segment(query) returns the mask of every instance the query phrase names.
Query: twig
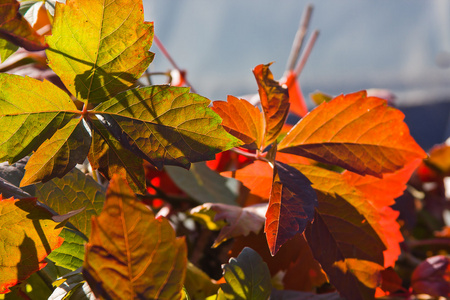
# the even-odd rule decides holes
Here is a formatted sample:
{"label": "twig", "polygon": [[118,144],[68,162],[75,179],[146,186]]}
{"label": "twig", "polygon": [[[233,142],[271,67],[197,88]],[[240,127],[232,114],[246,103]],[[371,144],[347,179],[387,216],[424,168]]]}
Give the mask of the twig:
{"label": "twig", "polygon": [[296,74],[297,78],[301,73],[307,61],[316,41],[319,34],[319,30],[314,30],[307,43],[305,49],[305,51],[303,51],[301,56],[295,68],[294,73]]}
{"label": "twig", "polygon": [[435,238],[435,239],[415,240],[411,240],[407,242],[407,246],[412,248],[422,246],[436,246],[443,245],[450,246],[450,238]]}
{"label": "twig", "polygon": [[[175,69],[181,74],[182,74],[181,69],[180,69],[172,58],[171,56],[162,43],[155,34],[154,36],[154,40],[157,46],[165,57],[167,58],[173,67]],[[191,89],[192,93],[196,93],[195,89],[193,87],[184,75],[184,78],[183,78],[186,83]]]}
{"label": "twig", "polygon": [[297,31],[292,45],[291,50],[287,63],[286,70],[290,71],[294,70],[295,65],[298,59],[301,48],[309,26],[309,24],[313,9],[313,4],[308,4],[306,8],[303,12],[300,22],[299,27]]}

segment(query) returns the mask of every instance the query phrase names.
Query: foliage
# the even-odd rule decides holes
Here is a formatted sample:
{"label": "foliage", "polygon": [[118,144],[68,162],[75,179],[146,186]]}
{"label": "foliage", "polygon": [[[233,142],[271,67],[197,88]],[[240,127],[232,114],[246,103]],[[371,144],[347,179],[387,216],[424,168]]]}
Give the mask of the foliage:
{"label": "foliage", "polygon": [[[13,165],[2,164],[0,187],[5,199],[0,198],[1,238],[5,245],[0,253],[0,292],[7,298],[39,299],[45,293],[51,299],[241,299],[372,299],[376,296],[426,294],[448,297],[448,257],[442,255],[426,259],[426,254],[439,254],[427,245],[449,241],[448,228],[443,228],[442,208],[411,212],[411,194],[442,199],[444,177],[449,175],[449,146],[442,145],[431,150],[429,160],[410,135],[402,113],[380,98],[367,96],[365,91],[334,97],[316,94],[320,106],[308,113],[294,72],[289,72],[284,85],[275,80],[268,64],[257,65],[253,71],[258,88],[261,110],[244,99],[229,96],[228,101],[210,101],[187,88],[170,85],[144,86],[139,80],[152,60],[153,23],[144,22],[142,2],[138,0],[104,1],[68,0],[66,4],[35,0],[21,4],[14,0],[7,0],[0,10],[5,21],[0,25],[1,59],[14,58],[18,46],[30,50],[46,49],[47,66],[33,53],[25,52],[30,59],[15,64],[37,64],[52,74],[53,82],[4,73],[0,74],[0,159]],[[300,118],[289,131],[285,125],[289,113]],[[417,221],[408,219],[412,214],[431,226],[421,231]],[[425,190],[423,182],[436,182],[437,191]],[[419,169],[406,191],[408,180],[419,165]],[[413,270],[410,263],[418,264],[418,258],[426,260]],[[43,35],[40,28],[50,27]],[[46,78],[40,70],[39,79]]]}

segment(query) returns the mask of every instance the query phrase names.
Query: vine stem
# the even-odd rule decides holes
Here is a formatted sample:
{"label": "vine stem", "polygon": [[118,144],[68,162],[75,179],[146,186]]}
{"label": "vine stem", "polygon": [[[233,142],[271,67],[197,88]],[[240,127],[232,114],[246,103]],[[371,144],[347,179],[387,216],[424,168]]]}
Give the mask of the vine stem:
{"label": "vine stem", "polygon": [[[168,60],[175,70],[176,69],[181,75],[182,73],[182,72],[180,68],[178,66],[173,59],[170,54],[159,39],[155,34],[154,36],[154,40],[158,48],[159,48],[162,53]],[[185,75],[184,78],[183,78],[186,83],[191,89],[192,92],[195,93],[197,93],[196,92],[192,85],[187,79]]]}
{"label": "vine stem", "polygon": [[238,148],[233,148],[230,150],[240,155],[257,160],[261,160],[263,161],[270,162],[266,159],[265,155],[267,154],[266,152],[262,153],[261,153],[258,149],[256,153],[250,153],[242,150]]}

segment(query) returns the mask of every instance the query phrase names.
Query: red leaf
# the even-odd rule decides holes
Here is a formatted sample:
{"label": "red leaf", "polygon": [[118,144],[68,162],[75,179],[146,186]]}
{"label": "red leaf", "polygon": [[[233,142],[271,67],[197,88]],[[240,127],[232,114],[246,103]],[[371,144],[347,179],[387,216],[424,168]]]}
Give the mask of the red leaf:
{"label": "red leaf", "polygon": [[269,69],[270,64],[265,65],[257,65],[253,71],[258,84],[260,99],[264,114],[265,124],[265,130],[263,147],[268,145],[275,141],[284,124],[289,111],[289,100],[288,91],[282,87],[281,87],[279,83],[273,79],[273,75]]}
{"label": "red leaf", "polygon": [[24,17],[19,12],[20,3],[15,0],[3,0],[0,5],[0,37],[9,41],[18,46],[25,48],[26,50],[33,51],[43,50],[47,48],[44,36],[38,35]]}
{"label": "red leaf", "polygon": [[295,168],[280,162],[275,162],[273,183],[266,216],[265,231],[270,251],[274,255],[285,242],[290,239],[298,233],[302,233],[307,225],[313,220],[314,209],[317,205],[317,197],[315,192],[311,186],[311,182],[299,171]]}
{"label": "red leaf", "polygon": [[304,117],[308,112],[308,111],[302,92],[299,84],[297,80],[297,76],[294,71],[289,71],[286,78],[285,83],[288,88],[290,108],[292,112],[301,117]]}
{"label": "red leaf", "polygon": [[263,117],[259,109],[244,99],[239,99],[232,96],[228,96],[227,101],[214,101],[212,108],[223,120],[221,124],[225,130],[245,143],[245,147],[251,149],[260,149],[264,131],[263,124]]}
{"label": "red leaf", "polygon": [[428,294],[436,297],[441,296],[446,297],[450,297],[450,258],[442,255],[434,256],[427,259],[418,266],[414,271],[411,278],[412,283],[412,287],[417,294]]}
{"label": "red leaf", "polygon": [[278,146],[279,151],[308,157],[324,163],[337,165],[362,175],[371,175],[379,177],[384,173],[390,173],[400,169],[406,164],[416,159],[426,157],[426,153],[421,149],[410,135],[408,127],[403,121],[404,115],[398,110],[388,106],[385,100],[373,97],[366,97],[366,91],[340,96],[327,103],[321,105],[299,121]]}

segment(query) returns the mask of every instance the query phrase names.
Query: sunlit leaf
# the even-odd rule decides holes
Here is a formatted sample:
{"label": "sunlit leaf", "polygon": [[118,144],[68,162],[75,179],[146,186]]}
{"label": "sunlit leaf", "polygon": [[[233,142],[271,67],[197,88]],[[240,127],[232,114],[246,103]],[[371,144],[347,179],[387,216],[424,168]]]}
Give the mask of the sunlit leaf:
{"label": "sunlit leaf", "polygon": [[98,169],[108,180],[112,178],[113,174],[119,174],[126,180],[135,193],[145,193],[146,190],[145,175],[143,164],[143,159],[135,155],[123,147],[100,122],[96,120],[92,120],[93,129],[92,134],[92,144],[88,156],[90,164],[94,170]]}
{"label": "sunlit leaf", "polygon": [[252,248],[244,248],[237,258],[231,258],[228,264],[224,265],[223,267],[226,284],[221,285],[221,291],[219,292],[219,299],[227,299],[252,300],[250,299],[259,300],[268,299],[272,289],[271,278],[267,266],[258,254]]}
{"label": "sunlit leaf", "polygon": [[289,95],[290,111],[294,113],[300,117],[304,117],[308,112],[308,110],[299,84],[297,78],[297,74],[292,70],[287,73],[285,80],[285,85],[287,86]]}
{"label": "sunlit leaf", "polygon": [[192,209],[189,214],[203,214],[213,210],[214,214],[214,221],[226,221],[227,225],[220,228],[220,232],[215,241],[212,247],[216,247],[220,244],[228,239],[242,235],[247,236],[250,232],[254,232],[256,234],[262,229],[265,219],[264,215],[267,209],[267,204],[259,204],[242,208],[242,207],[235,206],[219,203],[206,203],[202,205]]}
{"label": "sunlit leaf", "polygon": [[81,267],[82,267],[84,258],[84,245],[86,241],[79,233],[68,228],[64,228],[60,233],[60,237],[64,239],[64,241],[60,247],[51,252],[48,258],[56,264],[56,265],[73,271]]}
{"label": "sunlit leaf", "polygon": [[130,187],[117,175],[111,179],[102,213],[92,219],[92,230],[89,242],[86,247],[86,251],[83,274],[97,297],[111,299],[180,299],[185,275],[187,262],[186,245],[184,239],[175,237],[175,233],[168,221],[163,218],[155,219],[153,213],[147,206],[136,200],[135,196]]}
{"label": "sunlit leaf", "polygon": [[289,111],[289,98],[287,89],[283,88],[278,82],[273,79],[273,76],[269,68],[270,64],[266,65],[259,65],[254,68],[253,72],[258,83],[260,99],[264,114],[265,128],[264,140],[263,145],[266,146],[275,141],[284,124]]}
{"label": "sunlit leaf", "polygon": [[275,162],[274,175],[271,193],[269,200],[269,205],[266,213],[265,232],[270,250],[273,256],[285,242],[290,239],[298,233],[302,233],[307,225],[313,220],[314,214],[314,209],[317,205],[317,199],[316,192],[312,189],[310,180],[295,168],[280,162]]}
{"label": "sunlit leaf", "polygon": [[9,41],[16,45],[31,51],[44,50],[47,46],[43,36],[39,35],[35,32],[27,21],[19,12],[20,3],[16,0],[2,0],[0,7],[0,37]]}
{"label": "sunlit leaf", "polygon": [[91,141],[91,137],[84,124],[84,119],[71,119],[64,127],[58,130],[50,139],[45,141],[30,158],[25,168],[26,172],[20,186],[24,186],[41,181],[45,182],[53,178],[57,177],[61,178],[77,165],[83,163],[89,151]]}
{"label": "sunlit leaf", "polygon": [[63,239],[58,236],[63,227],[56,228],[58,224],[51,220],[52,214],[41,206],[39,206],[34,198],[30,198],[18,200],[13,198],[2,199],[0,195],[0,236],[2,237],[3,245],[0,255],[0,293],[5,293],[9,291],[9,288],[26,279],[32,274],[45,266],[44,258],[54,249],[62,245]]}
{"label": "sunlit leaf", "polygon": [[36,184],[36,195],[39,201],[45,204],[59,214],[63,215],[71,211],[84,208],[84,211],[70,218],[70,222],[85,235],[89,237],[91,230],[91,218],[100,214],[105,200],[105,189],[100,185],[91,177],[86,175],[75,167],[72,171],[62,178],[55,178],[48,182]]}
{"label": "sunlit leaf", "polygon": [[333,98],[332,96],[327,94],[320,91],[315,91],[309,95],[312,101],[317,105],[319,105],[325,102],[328,102],[332,100]]}
{"label": "sunlit leaf", "polygon": [[57,3],[53,25],[52,36],[46,39],[50,47],[46,52],[49,60],[49,65],[62,80],[70,92],[80,100],[91,103],[99,103],[132,86],[148,66],[153,58],[153,53],[149,52],[153,37],[153,23],[144,22],[143,5],[141,1],[128,0],[107,2],[99,0],[68,0],[67,4]]}
{"label": "sunlit leaf", "polygon": [[366,91],[337,97],[328,103],[324,103],[310,113],[297,124],[278,145],[279,151],[308,157],[324,163],[337,165],[359,174],[363,175],[367,174],[379,177],[384,173],[389,173],[400,169],[406,164],[413,160],[426,157],[425,152],[421,149],[410,135],[408,127],[403,121],[404,115],[398,110],[388,106],[385,100],[374,97],[366,97]]}
{"label": "sunlit leaf", "polygon": [[[70,97],[64,92],[51,83],[47,81],[42,82],[28,77],[6,74],[0,74],[0,161],[8,160],[11,164],[29,154],[48,138],[60,127],[67,123],[76,113],[76,107]],[[20,95],[20,101],[18,101],[18,95]]]}
{"label": "sunlit leaf", "polygon": [[441,145],[437,145],[433,147],[430,151],[429,158],[424,162],[427,164],[444,176],[450,176],[450,145],[443,144]]}
{"label": "sunlit leaf", "polygon": [[240,141],[227,133],[220,124],[222,119],[208,107],[210,101],[202,96],[189,93],[189,88],[183,88],[164,86],[151,86],[121,93],[116,97],[99,105],[94,112],[113,135],[118,140],[136,154],[147,160],[160,169],[164,165],[176,165],[189,168],[191,162],[196,162],[214,159],[216,153],[229,149],[240,144]]}
{"label": "sunlit leaf", "polygon": [[264,131],[263,124],[264,120],[262,114],[259,109],[243,99],[239,99],[232,96],[228,96],[227,101],[214,101],[211,108],[223,119],[222,124],[225,130],[245,143],[245,147],[251,149],[259,149],[261,146]]}
{"label": "sunlit leaf", "polygon": [[205,163],[196,163],[191,165],[191,170],[186,170],[178,167],[170,166],[166,166],[165,170],[170,177],[177,186],[188,195],[200,203],[204,203],[211,202],[229,204],[231,205],[236,204],[236,200],[238,196],[239,188],[239,183],[234,179],[224,177],[208,168]]}
{"label": "sunlit leaf", "polygon": [[4,39],[1,39],[0,37],[0,62],[2,62],[2,63],[13,54],[17,51],[19,47],[16,45]]}

